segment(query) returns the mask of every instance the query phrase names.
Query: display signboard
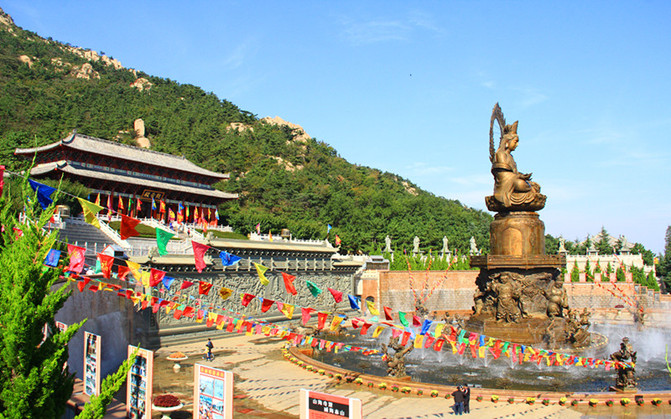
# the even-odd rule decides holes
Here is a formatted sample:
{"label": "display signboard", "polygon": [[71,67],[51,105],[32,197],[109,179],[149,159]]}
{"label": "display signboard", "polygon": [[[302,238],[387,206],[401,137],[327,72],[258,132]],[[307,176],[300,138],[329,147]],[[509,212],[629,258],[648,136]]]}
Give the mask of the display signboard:
{"label": "display signboard", "polygon": [[101,336],[88,332],[84,332],[84,393],[90,396],[93,395],[98,395],[100,392],[100,384],[101,380],[100,373],[101,362],[100,358],[101,350]]}
{"label": "display signboard", "polygon": [[[147,419],[151,418],[152,410],[153,366],[154,351],[152,351],[140,348],[132,365],[128,373],[127,382],[126,417],[134,419]],[[136,346],[128,345],[128,358],[135,350]]]}
{"label": "display signboard", "polygon": [[228,419],[233,418],[233,373],[229,371],[213,368],[198,364],[194,364],[194,369],[194,419]]}
{"label": "display signboard", "polygon": [[300,410],[300,419],[330,419],[341,418],[361,419],[363,416],[362,404],[360,399],[350,398],[301,389]]}

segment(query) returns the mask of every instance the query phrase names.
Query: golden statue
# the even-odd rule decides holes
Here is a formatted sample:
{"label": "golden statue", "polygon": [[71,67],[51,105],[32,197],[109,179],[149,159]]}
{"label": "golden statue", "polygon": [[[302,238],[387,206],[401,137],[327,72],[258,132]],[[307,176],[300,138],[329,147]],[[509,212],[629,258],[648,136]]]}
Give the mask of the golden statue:
{"label": "golden statue", "polygon": [[[492,164],[491,171],[495,179],[494,192],[493,196],[486,197],[486,203],[489,210],[498,212],[521,211],[535,211],[544,208],[546,197],[540,193],[540,186],[536,183],[531,181],[531,174],[525,174],[518,172],[516,163],[511,153],[516,149],[519,142],[517,131],[518,121],[511,125],[507,125],[498,102],[493,110],[490,128],[490,160]],[[494,120],[498,123],[501,132],[501,136],[498,149],[494,151],[494,140],[493,136]]]}

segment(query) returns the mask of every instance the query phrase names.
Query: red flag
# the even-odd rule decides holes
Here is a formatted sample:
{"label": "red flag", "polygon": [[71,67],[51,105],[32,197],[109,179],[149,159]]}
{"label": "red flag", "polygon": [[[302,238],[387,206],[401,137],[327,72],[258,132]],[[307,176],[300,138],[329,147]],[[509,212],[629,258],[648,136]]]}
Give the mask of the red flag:
{"label": "red flag", "polygon": [[336,233],[335,240],[335,244],[336,246],[340,246],[341,244],[341,240],[337,234]]}
{"label": "red flag", "polygon": [[75,246],[68,243],[68,253],[70,260],[68,270],[72,272],[81,273],[82,269],[83,271],[85,257],[84,257],[86,249],[82,247]]}
{"label": "red flag", "polygon": [[366,335],[369,329],[372,325],[372,323],[364,323],[361,328],[360,333],[362,335]]}
{"label": "red flag", "polygon": [[193,241],[191,241],[194,254],[195,264],[197,270],[200,274],[206,266],[204,259],[205,254],[209,248],[209,246]]}
{"label": "red flag", "polygon": [[83,291],[86,285],[90,282],[90,278],[88,277],[83,277],[85,278],[81,281],[78,281],[77,284],[78,288],[80,292],[84,292]]}
{"label": "red flag", "polygon": [[164,214],[166,210],[166,206],[164,201],[162,200],[160,200],[159,212],[162,214]]}
{"label": "red flag", "polygon": [[141,205],[141,200],[136,197],[136,212],[140,212],[142,210]]}
{"label": "red flag", "polygon": [[385,319],[388,320],[393,320],[393,318],[391,308],[385,306],[383,309],[385,315]]}
{"label": "red flag", "polygon": [[255,298],[255,295],[251,295],[251,294],[246,293],[241,296],[242,300],[241,302],[243,306],[247,307],[250,302]]}
{"label": "red flag", "polygon": [[339,291],[332,289],[333,288],[328,288],[328,289],[332,295],[336,303],[340,303],[342,300],[343,293]]}
{"label": "red flag", "polygon": [[111,192],[108,196],[107,201],[107,207],[110,211],[111,213],[112,207],[112,194]]}
{"label": "red flag", "polygon": [[195,283],[190,281],[184,280],[181,285],[180,290],[185,289],[193,285]]}
{"label": "red flag", "polygon": [[199,283],[199,295],[208,295],[209,292],[212,287],[212,285],[214,284],[201,281]]}
{"label": "red flag", "polygon": [[287,292],[293,295],[297,295],[297,289],[296,291],[294,284],[293,286],[293,281],[297,278],[282,271],[282,275]]}
{"label": "red flag", "polygon": [[316,311],[312,308],[307,307],[303,307],[302,309],[301,307],[302,315],[302,324],[305,326],[309,321],[311,317],[311,312]]}
{"label": "red flag", "polygon": [[140,222],[139,220],[132,218],[122,214],[121,219],[120,236],[122,240],[124,240],[130,237],[139,236],[139,234],[135,228]]}
{"label": "red flag", "polygon": [[328,313],[319,312],[318,315],[318,329],[323,329],[328,316]]}
{"label": "red flag", "polygon": [[159,270],[152,268],[151,267],[149,285],[152,287],[159,285],[162,281],[166,273],[167,272]]}
{"label": "red flag", "polygon": [[119,265],[118,268],[117,278],[120,280],[125,281],[126,281],[126,276],[130,273],[130,269],[126,266]]}
{"label": "red flag", "polygon": [[265,313],[266,312],[272,307],[275,301],[267,299],[264,298],[262,302],[261,311]]}
{"label": "red flag", "polygon": [[104,278],[109,279],[111,278],[111,272],[114,260],[114,256],[105,255],[107,254],[98,253],[98,258],[100,261],[101,267],[101,271],[103,275]]}
{"label": "red flag", "polygon": [[426,337],[426,341],[424,347],[424,348],[428,348],[432,346],[436,338],[429,336]]}
{"label": "red flag", "polygon": [[118,198],[118,209],[119,211],[123,211],[125,209],[123,199],[120,195]]}
{"label": "red flag", "polygon": [[407,332],[403,332],[402,341],[401,340],[401,345],[404,346],[407,344],[408,340],[410,337],[411,333],[406,331]]}
{"label": "red flag", "polygon": [[413,326],[421,326],[422,324],[421,318],[419,316],[415,315],[413,315]]}
{"label": "red flag", "polygon": [[441,351],[442,347],[445,342],[445,340],[441,338],[436,341],[433,347],[434,350],[437,351]]}

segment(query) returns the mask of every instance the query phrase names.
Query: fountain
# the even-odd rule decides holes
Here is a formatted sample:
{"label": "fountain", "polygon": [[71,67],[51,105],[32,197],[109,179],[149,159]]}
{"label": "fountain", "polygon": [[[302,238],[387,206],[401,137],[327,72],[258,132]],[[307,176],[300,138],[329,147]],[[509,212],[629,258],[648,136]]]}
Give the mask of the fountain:
{"label": "fountain", "polygon": [[[469,334],[490,337],[511,343],[513,349],[500,358],[483,343],[477,346],[483,351],[478,355],[461,350],[413,350],[412,338],[399,343],[398,335],[387,329],[373,338],[365,334],[353,336],[329,336],[331,340],[345,341],[348,345],[366,347],[381,347],[382,362],[377,362],[362,352],[351,352],[345,357],[326,351],[317,352],[314,357],[322,362],[319,368],[334,364],[343,371],[361,369],[356,366],[366,364],[366,377],[378,376],[389,382],[401,381],[407,373],[416,383],[460,384],[466,381],[485,388],[525,390],[540,392],[605,392],[612,386],[615,368],[596,368],[592,361],[606,357],[609,343],[605,336],[622,337],[623,327],[593,322],[587,309],[571,309],[560,273],[565,263],[565,254],[545,255],[545,228],[537,212],[545,206],[546,197],[540,193],[540,186],[531,180],[531,174],[520,174],[511,154],[518,146],[517,123],[507,125],[498,103],[493,110],[490,126],[490,153],[491,169],[495,182],[493,195],[485,198],[488,209],[497,212],[490,227],[490,253],[484,256],[473,250],[470,265],[481,268],[475,282],[477,288],[473,297],[473,313],[467,318],[438,319],[438,312],[433,312],[435,322],[445,324],[442,337],[467,330]],[[669,388],[669,378],[663,364],[663,349],[664,331],[652,328],[626,331],[632,339],[646,344],[639,349],[638,366],[644,365],[645,374],[639,377],[638,385],[648,391],[663,391]],[[523,362],[522,353],[516,354],[515,346],[525,346],[568,355],[580,362],[560,363],[538,357],[532,362]],[[615,389],[636,391],[633,368],[618,368]],[[611,355],[612,362],[636,362],[638,358],[626,339],[619,350]],[[415,297],[415,316],[430,319],[425,301]],[[500,128],[501,136],[497,150],[494,146],[495,123]]]}

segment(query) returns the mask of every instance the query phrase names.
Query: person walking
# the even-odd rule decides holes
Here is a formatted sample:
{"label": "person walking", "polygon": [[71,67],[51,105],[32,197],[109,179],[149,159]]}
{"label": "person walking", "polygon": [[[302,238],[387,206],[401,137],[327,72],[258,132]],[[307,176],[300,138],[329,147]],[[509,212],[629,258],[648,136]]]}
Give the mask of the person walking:
{"label": "person walking", "polygon": [[213,347],[213,343],[212,343],[210,338],[208,338],[208,340],[206,344],[207,351],[206,360],[212,361],[213,359],[212,351]]}
{"label": "person walking", "polygon": [[462,392],[464,397],[463,406],[463,412],[466,414],[470,413],[470,398],[471,392],[469,386],[468,388],[468,384],[464,384],[463,387]]}
{"label": "person walking", "polygon": [[453,398],[455,403],[454,407],[454,411],[455,415],[462,415],[463,413],[464,403],[464,394],[461,386],[458,386],[456,390],[451,394]]}

